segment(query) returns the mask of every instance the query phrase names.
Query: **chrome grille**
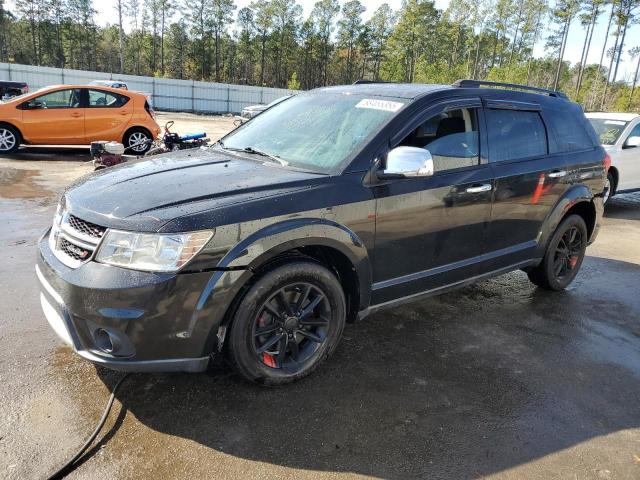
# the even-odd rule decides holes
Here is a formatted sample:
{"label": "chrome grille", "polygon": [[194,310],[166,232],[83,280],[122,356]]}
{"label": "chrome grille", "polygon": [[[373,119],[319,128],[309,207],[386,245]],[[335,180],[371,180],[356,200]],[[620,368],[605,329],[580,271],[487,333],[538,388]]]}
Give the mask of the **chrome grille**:
{"label": "chrome grille", "polygon": [[67,255],[77,261],[84,261],[88,259],[91,255],[92,251],[81,247],[74,244],[69,241],[65,238],[60,238],[59,245],[59,249]]}
{"label": "chrome grille", "polygon": [[50,234],[49,241],[51,249],[56,257],[63,263],[72,268],[76,268],[91,259],[102,237],[106,231],[106,228],[81,219],[73,215],[66,211],[63,211],[61,216],[57,216]]}
{"label": "chrome grille", "polygon": [[68,217],[68,223],[71,228],[76,231],[87,236],[98,239],[101,238],[106,230],[106,228],[100,226],[90,222],[82,220],[75,216],[70,214]]}

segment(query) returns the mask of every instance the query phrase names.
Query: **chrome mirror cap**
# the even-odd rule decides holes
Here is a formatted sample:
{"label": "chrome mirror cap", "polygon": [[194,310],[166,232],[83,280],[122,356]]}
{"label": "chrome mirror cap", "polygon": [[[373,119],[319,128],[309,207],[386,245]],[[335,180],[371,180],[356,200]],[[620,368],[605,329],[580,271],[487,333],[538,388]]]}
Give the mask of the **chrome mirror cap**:
{"label": "chrome mirror cap", "polygon": [[387,154],[386,167],[382,173],[386,176],[417,177],[427,177],[434,175],[434,165],[431,153],[427,150],[422,148],[406,146],[401,146],[393,149]]}

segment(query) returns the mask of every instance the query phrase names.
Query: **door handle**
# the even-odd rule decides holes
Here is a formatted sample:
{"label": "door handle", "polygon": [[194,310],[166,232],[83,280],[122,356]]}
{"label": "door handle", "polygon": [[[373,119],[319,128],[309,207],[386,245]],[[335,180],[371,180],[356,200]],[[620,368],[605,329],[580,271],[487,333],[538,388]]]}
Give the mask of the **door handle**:
{"label": "door handle", "polygon": [[567,175],[567,171],[565,170],[555,170],[553,171],[548,173],[547,176],[550,178],[561,178]]}
{"label": "door handle", "polygon": [[478,193],[487,192],[491,190],[492,190],[492,188],[491,184],[483,184],[481,185],[477,185],[469,187],[466,190],[467,193]]}
{"label": "door handle", "polygon": [[126,111],[120,111],[119,114],[123,116],[129,115],[128,114],[128,112]]}
{"label": "door handle", "polygon": [[82,114],[78,112],[73,112],[75,113],[71,113],[71,117],[73,117],[77,118],[81,116]]}

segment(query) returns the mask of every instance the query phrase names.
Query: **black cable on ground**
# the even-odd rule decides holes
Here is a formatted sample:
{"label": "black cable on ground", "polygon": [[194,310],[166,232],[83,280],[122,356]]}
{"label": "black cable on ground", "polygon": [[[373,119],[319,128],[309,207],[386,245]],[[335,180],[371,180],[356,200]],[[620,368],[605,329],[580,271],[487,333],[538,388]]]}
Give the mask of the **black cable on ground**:
{"label": "black cable on ground", "polygon": [[127,373],[115,384],[102,416],[96,428],[92,434],[74,456],[62,467],[50,476],[47,480],[59,480],[63,478],[73,471],[77,465],[78,461],[93,442],[106,422],[114,401],[116,392],[125,379],[131,374]]}

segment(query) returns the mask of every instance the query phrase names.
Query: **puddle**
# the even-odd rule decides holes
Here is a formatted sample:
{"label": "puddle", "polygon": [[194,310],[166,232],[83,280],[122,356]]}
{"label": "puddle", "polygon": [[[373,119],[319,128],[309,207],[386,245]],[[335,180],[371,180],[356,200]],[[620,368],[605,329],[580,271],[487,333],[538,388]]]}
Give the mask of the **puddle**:
{"label": "puddle", "polygon": [[52,195],[53,192],[45,188],[36,181],[36,177],[40,176],[39,172],[35,170],[20,169],[0,168],[0,198],[15,199],[27,199],[40,198],[44,196]]}

